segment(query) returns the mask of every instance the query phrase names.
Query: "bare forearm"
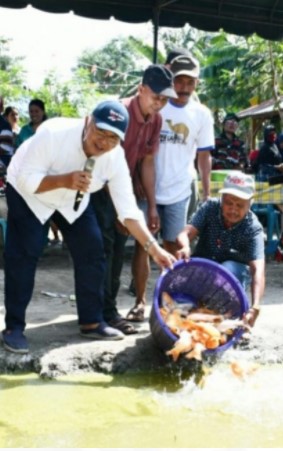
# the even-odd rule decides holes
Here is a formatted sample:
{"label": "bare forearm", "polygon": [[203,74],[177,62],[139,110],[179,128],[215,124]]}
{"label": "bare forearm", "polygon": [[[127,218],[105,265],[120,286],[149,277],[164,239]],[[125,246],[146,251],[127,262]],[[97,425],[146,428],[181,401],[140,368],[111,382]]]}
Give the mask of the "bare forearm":
{"label": "bare forearm", "polygon": [[178,249],[177,254],[176,252],[177,258],[185,258],[185,259],[189,258],[190,254],[191,254],[190,243],[192,241],[196,238],[198,234],[198,230],[194,227],[192,225],[188,224],[178,235],[176,241]]}
{"label": "bare forearm", "polygon": [[202,184],[203,190],[203,200],[206,200],[210,195],[210,178],[212,163],[211,155],[209,151],[202,151],[204,152],[199,152],[198,157],[198,169],[200,176]]}
{"label": "bare forearm", "polygon": [[41,193],[49,191],[60,188],[65,188],[66,186],[66,175],[48,175],[43,178],[41,182],[36,191],[36,193]]}
{"label": "bare forearm", "polygon": [[265,278],[264,269],[260,268],[254,271],[252,271],[251,292],[252,307],[259,307],[261,299],[264,293],[265,285]]}
{"label": "bare forearm", "polygon": [[89,186],[91,178],[91,174],[86,171],[75,171],[70,173],[57,175],[46,175],[41,181],[35,193],[41,193],[54,190],[60,188],[64,188],[86,192]]}
{"label": "bare forearm", "polygon": [[251,298],[252,304],[248,311],[245,313],[244,318],[249,326],[253,327],[256,321],[260,311],[260,302],[262,297],[264,293],[265,285],[265,263],[263,259],[261,260],[257,260],[250,262],[250,268],[252,281],[251,282]]}
{"label": "bare forearm", "polygon": [[175,257],[160,247],[158,243],[150,232],[145,223],[135,220],[127,219],[123,222],[129,231],[145,250],[153,259],[160,267],[168,267],[172,268],[173,263],[176,261]]}
{"label": "bare forearm", "polygon": [[153,238],[153,236],[148,229],[145,223],[132,219],[125,219],[124,224],[124,225],[128,230],[131,235],[143,246],[150,238]]}
{"label": "bare forearm", "polygon": [[149,208],[154,207],[156,206],[155,195],[155,172],[153,156],[149,158],[145,158],[142,163],[141,170],[141,179],[143,187],[144,192],[149,206]]}

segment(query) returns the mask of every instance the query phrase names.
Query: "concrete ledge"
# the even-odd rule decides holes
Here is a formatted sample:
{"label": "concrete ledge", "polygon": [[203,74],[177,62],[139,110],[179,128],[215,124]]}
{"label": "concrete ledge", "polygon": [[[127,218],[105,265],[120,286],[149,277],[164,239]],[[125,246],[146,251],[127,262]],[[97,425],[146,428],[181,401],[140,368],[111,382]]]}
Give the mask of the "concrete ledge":
{"label": "concrete ledge", "polygon": [[[0,373],[35,372],[42,377],[55,378],[61,375],[90,372],[121,373],[180,369],[189,362],[175,364],[156,347],[150,334],[148,320],[138,325],[139,334],[126,336],[124,340],[115,342],[89,341],[79,336],[75,304],[69,298],[73,291],[73,268],[67,252],[51,251],[42,257],[38,268],[33,298],[27,312],[27,324],[26,335],[30,345],[30,354],[19,356],[6,351],[0,345]],[[223,355],[204,363],[214,365],[219,360],[227,364],[232,358],[253,360],[263,364],[283,363],[283,336],[282,332],[283,304],[282,290],[283,286],[283,264],[269,262],[267,266],[267,286],[261,313],[254,328],[252,341],[248,348],[229,349]],[[127,292],[131,277],[130,270],[130,259],[126,259],[118,301],[119,310],[124,316],[134,302],[134,298]],[[159,271],[153,263],[147,291],[148,303],[146,314],[148,319],[155,282],[159,275]],[[0,274],[0,327],[4,329],[4,314],[3,297],[4,277],[2,268]],[[191,362],[189,367],[194,368],[196,363]]]}

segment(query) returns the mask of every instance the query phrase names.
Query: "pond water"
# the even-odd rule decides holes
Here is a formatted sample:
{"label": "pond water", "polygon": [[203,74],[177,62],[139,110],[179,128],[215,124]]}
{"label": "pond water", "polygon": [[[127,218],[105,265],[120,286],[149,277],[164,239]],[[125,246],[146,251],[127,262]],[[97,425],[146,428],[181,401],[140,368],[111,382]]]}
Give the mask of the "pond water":
{"label": "pond water", "polygon": [[156,374],[117,376],[94,374],[61,377],[55,380],[44,380],[35,375],[0,375],[0,448],[47,448],[97,448],[101,447],[130,448],[170,447],[177,448],[221,447],[236,448],[276,448],[283,447],[283,367],[260,367],[257,372],[245,380],[241,380],[234,376],[229,368],[218,366],[206,378],[205,383],[200,386],[183,375],[171,374]]}

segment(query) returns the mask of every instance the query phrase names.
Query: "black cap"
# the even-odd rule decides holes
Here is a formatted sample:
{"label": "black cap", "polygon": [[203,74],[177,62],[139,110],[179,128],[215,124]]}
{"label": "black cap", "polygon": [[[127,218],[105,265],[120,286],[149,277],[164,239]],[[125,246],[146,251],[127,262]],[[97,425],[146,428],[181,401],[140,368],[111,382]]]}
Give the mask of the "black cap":
{"label": "black cap", "polygon": [[223,123],[225,123],[225,122],[230,120],[234,120],[238,122],[240,121],[239,117],[234,113],[227,113],[223,120]]}
{"label": "black cap", "polygon": [[191,56],[191,54],[187,49],[181,48],[172,48],[174,49],[170,50],[167,56],[166,60],[164,64],[171,64],[172,60],[179,56]]}
{"label": "black cap", "polygon": [[173,80],[173,76],[172,72],[163,65],[152,64],[145,70],[142,81],[142,85],[147,85],[154,93],[165,96],[171,98],[178,98],[178,97],[174,89]]}
{"label": "black cap", "polygon": [[179,56],[172,60],[171,66],[171,70],[174,74],[174,78],[180,75],[185,75],[194,78],[198,78],[200,73],[200,69],[198,61],[193,57],[191,56]]}

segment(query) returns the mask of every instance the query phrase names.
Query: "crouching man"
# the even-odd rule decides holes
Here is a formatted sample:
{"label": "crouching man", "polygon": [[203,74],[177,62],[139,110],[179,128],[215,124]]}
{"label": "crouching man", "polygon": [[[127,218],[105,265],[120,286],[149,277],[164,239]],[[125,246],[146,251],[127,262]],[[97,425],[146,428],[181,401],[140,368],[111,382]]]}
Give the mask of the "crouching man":
{"label": "crouching man", "polygon": [[254,325],[260,310],[260,301],[264,293],[265,280],[264,236],[262,226],[254,213],[250,210],[252,199],[255,193],[255,184],[252,176],[241,172],[226,176],[223,188],[218,192],[222,195],[220,199],[209,199],[195,213],[190,222],[177,237],[177,242],[179,249],[177,253],[178,258],[186,258],[190,253],[190,242],[199,237],[193,256],[210,259],[221,264],[238,278],[245,290],[250,283],[251,291],[251,306],[246,315],[246,320],[250,326]]}

